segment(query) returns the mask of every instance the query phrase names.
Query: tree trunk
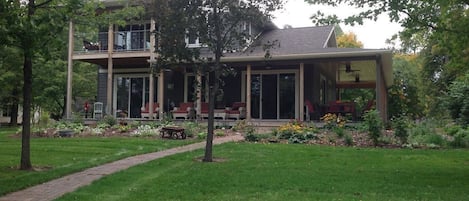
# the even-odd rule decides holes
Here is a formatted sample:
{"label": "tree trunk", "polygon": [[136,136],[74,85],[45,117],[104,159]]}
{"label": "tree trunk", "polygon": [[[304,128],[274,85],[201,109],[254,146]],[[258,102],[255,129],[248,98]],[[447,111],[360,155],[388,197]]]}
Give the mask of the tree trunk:
{"label": "tree trunk", "polygon": [[[33,50],[32,45],[34,36],[26,32],[22,39],[22,43],[24,54],[23,79],[24,79],[23,92],[23,107],[22,130],[22,146],[21,151],[20,170],[31,170],[32,166],[30,158],[30,149],[31,113],[32,91],[32,64]],[[28,5],[28,21],[31,21],[35,11],[35,0],[29,0]],[[31,29],[31,27],[28,28]]]}
{"label": "tree trunk", "polygon": [[32,57],[29,50],[25,50],[24,61],[24,66],[23,70],[24,75],[23,98],[23,107],[22,130],[22,142],[21,155],[20,170],[28,170],[32,169],[32,166],[30,158],[30,128],[31,120],[30,122],[31,110],[32,88]]}
{"label": "tree trunk", "polygon": [[212,4],[214,19],[216,21],[214,29],[215,31],[216,45],[214,53],[215,53],[215,64],[210,74],[209,79],[210,84],[209,101],[208,122],[206,146],[205,151],[204,162],[213,162],[213,154],[212,154],[214,131],[214,118],[215,98],[218,92],[219,86],[219,81],[221,68],[221,64],[220,64],[223,46],[222,43],[222,36],[220,27],[221,21],[218,8],[217,1],[212,1]]}

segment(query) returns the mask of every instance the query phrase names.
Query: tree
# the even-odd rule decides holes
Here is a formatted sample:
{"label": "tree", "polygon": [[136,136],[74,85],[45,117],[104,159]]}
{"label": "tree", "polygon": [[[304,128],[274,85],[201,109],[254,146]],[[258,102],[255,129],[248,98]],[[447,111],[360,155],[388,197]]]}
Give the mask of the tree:
{"label": "tree", "polygon": [[363,43],[360,41],[358,41],[357,37],[353,32],[349,32],[345,34],[338,35],[337,40],[337,46],[340,48],[363,48]]}
{"label": "tree", "polygon": [[[250,23],[254,26],[261,25],[267,22],[272,12],[280,8],[283,2],[282,0],[259,0],[237,1],[203,0],[188,0],[175,2],[174,1],[163,1],[156,5],[157,9],[163,17],[158,19],[160,24],[157,36],[161,39],[159,41],[158,52],[160,57],[157,65],[161,67],[169,63],[173,63],[184,62],[185,64],[197,61],[202,63],[200,71],[209,75],[210,84],[209,97],[208,132],[204,159],[205,163],[213,160],[212,153],[212,149],[214,125],[214,112],[215,98],[219,92],[221,82],[220,78],[230,70],[227,66],[221,63],[224,52],[228,52],[245,47],[250,36],[248,32],[238,30],[245,23]],[[191,34],[199,39],[211,52],[213,57],[205,59],[199,57],[198,51],[194,51],[188,50],[183,40],[186,34]],[[172,38],[170,41],[165,37]],[[184,13],[183,17],[179,13]]]}
{"label": "tree", "polygon": [[0,8],[0,31],[1,35],[0,42],[6,46],[18,48],[19,52],[22,57],[23,75],[23,109],[22,142],[20,166],[20,170],[28,170],[32,168],[30,157],[31,106],[32,98],[33,64],[36,64],[36,59],[42,57],[47,61],[52,59],[51,50],[61,46],[56,45],[61,43],[61,37],[57,37],[65,32],[71,19],[77,19],[81,18],[94,19],[96,12],[96,5],[102,5],[95,1],[65,0],[32,0],[26,1],[12,0],[1,1]]}
{"label": "tree", "polygon": [[22,56],[18,48],[5,46],[0,46],[0,86],[2,86],[2,89],[0,93],[0,103],[10,109],[10,122],[9,122],[11,126],[17,125],[18,109],[21,99],[21,89],[22,83],[21,79],[17,79],[22,76],[20,65],[21,67],[21,58]]}
{"label": "tree", "polygon": [[408,55],[396,54],[393,59],[393,66],[394,84],[390,87],[388,95],[388,100],[389,116],[392,118],[396,118],[402,116],[406,116],[414,118],[414,119],[420,117],[424,114],[424,107],[422,104],[422,98],[420,97],[421,89],[422,84],[421,83],[420,76],[421,62],[416,55]]}

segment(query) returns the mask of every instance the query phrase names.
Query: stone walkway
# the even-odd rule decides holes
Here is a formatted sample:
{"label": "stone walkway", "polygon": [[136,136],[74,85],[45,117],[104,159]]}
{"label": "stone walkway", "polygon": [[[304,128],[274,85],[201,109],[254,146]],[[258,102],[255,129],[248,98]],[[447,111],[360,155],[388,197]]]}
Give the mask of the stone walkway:
{"label": "stone walkway", "polygon": [[[87,169],[81,172],[76,173],[38,185],[19,191],[8,194],[0,198],[0,201],[48,201],[53,200],[67,193],[75,191],[77,188],[91,184],[92,182],[110,174],[144,163],[171,155],[200,149],[205,147],[205,142],[192,144],[152,153],[144,154],[131,157],[120,160],[99,166]],[[220,144],[233,141],[241,141],[243,138],[240,134],[236,135],[218,138],[214,138],[213,144]]]}

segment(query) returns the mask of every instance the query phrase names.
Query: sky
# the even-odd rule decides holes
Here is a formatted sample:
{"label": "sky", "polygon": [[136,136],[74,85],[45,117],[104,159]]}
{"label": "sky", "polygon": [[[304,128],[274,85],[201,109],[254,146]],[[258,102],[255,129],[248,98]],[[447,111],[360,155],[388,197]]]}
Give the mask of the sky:
{"label": "sky", "polygon": [[[311,5],[301,0],[289,0],[285,5],[283,10],[278,11],[274,14],[276,18],[272,21],[280,28],[287,24],[293,26],[294,28],[301,27],[315,26],[310,19],[311,15],[317,12],[319,9],[326,14],[335,14],[342,18],[360,12],[352,7],[344,6],[336,7],[336,8],[319,5]],[[364,48],[375,49],[381,49],[387,47],[385,41],[403,29],[398,24],[389,22],[387,15],[381,15],[377,21],[373,21],[369,20],[365,21],[363,25],[347,26],[341,24],[341,28],[345,33],[352,32],[357,35],[357,39],[364,44]]]}

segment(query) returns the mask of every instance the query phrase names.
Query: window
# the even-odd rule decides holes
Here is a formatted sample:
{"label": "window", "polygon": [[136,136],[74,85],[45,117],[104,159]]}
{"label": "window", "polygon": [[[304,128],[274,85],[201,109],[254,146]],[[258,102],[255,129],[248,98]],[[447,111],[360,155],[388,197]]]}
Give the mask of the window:
{"label": "window", "polygon": [[187,47],[191,48],[195,47],[199,47],[202,45],[199,42],[199,37],[195,33],[188,31],[186,31],[186,38],[185,40]]}

